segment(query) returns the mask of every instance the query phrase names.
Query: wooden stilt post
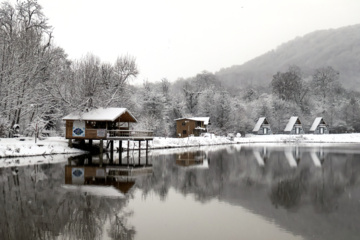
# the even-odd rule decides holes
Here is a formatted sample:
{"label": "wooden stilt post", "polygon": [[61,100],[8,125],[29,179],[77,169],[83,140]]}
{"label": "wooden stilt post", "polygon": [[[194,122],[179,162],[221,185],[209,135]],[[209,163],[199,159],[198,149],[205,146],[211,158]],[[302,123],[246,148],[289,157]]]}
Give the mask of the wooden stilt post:
{"label": "wooden stilt post", "polygon": [[123,164],[122,163],[122,140],[119,140],[119,165]]}
{"label": "wooden stilt post", "polygon": [[90,153],[88,156],[88,164],[91,165],[92,163],[92,156]]}
{"label": "wooden stilt post", "polygon": [[92,139],[89,139],[89,149],[91,150],[92,149],[92,145],[93,141]]}
{"label": "wooden stilt post", "polygon": [[130,142],[128,139],[127,146],[127,163],[129,166],[129,152],[130,146]]}
{"label": "wooden stilt post", "polygon": [[148,165],[148,140],[146,140],[146,165]]}
{"label": "wooden stilt post", "polygon": [[103,153],[103,139],[100,139],[100,147],[99,145],[100,149],[100,155],[104,154]]}
{"label": "wooden stilt post", "polygon": [[73,147],[72,140],[73,139],[68,139],[68,145],[71,149]]}
{"label": "wooden stilt post", "polygon": [[99,154],[100,160],[100,166],[102,166],[103,158],[103,139],[100,139],[100,147],[99,145],[100,149],[100,156]]}
{"label": "wooden stilt post", "polygon": [[111,140],[110,143],[110,158],[111,162],[113,162],[113,158],[114,144],[114,140]]}
{"label": "wooden stilt post", "polygon": [[139,164],[140,166],[141,152],[141,141],[139,141]]}

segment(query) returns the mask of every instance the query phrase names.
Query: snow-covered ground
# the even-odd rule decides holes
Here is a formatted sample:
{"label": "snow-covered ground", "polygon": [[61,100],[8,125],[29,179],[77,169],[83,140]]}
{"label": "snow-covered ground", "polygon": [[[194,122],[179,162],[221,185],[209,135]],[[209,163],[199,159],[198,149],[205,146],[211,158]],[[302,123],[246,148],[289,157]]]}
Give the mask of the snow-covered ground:
{"label": "snow-covered ground", "polygon": [[[211,145],[232,144],[241,143],[239,144],[260,143],[360,143],[360,133],[355,133],[351,134],[339,134],[317,135],[310,134],[300,135],[268,135],[264,136],[254,135],[250,135],[243,137],[231,140],[225,137],[216,136],[206,137],[173,138],[155,137],[154,140],[149,142],[149,148],[154,149],[169,148],[188,147],[207,146]],[[24,137],[26,138],[0,138],[0,158],[9,157],[36,156],[41,155],[66,154],[78,154],[85,153],[84,151],[74,148],[69,148],[67,139],[60,137],[51,137],[41,140],[37,140],[36,144],[33,138]],[[138,146],[138,142],[130,142],[130,148],[136,149]],[[126,148],[127,144],[123,142],[123,147]],[[145,144],[143,143],[140,148],[145,148]],[[113,145],[118,146],[117,140]]]}
{"label": "snow-covered ground", "polygon": [[348,133],[346,134],[326,134],[320,135],[314,134],[292,135],[278,134],[280,135],[247,135],[246,137],[235,140],[241,143],[360,143],[360,133]]}
{"label": "snow-covered ground", "polygon": [[78,153],[80,154],[85,152],[75,148],[68,148],[68,142],[65,138],[61,137],[52,137],[46,138],[42,140],[38,139],[36,144],[34,138],[26,137],[21,138],[0,138],[0,157],[7,157],[30,156],[46,155],[59,154],[72,154]]}

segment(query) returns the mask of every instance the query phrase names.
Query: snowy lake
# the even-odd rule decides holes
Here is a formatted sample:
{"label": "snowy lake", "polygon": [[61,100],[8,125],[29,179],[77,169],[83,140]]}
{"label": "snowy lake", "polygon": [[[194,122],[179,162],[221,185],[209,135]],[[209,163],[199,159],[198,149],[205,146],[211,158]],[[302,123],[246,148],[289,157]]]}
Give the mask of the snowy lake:
{"label": "snowy lake", "polygon": [[145,160],[145,153],[131,152],[128,168],[125,151],[122,155],[122,162],[124,166],[120,167],[118,153],[114,153],[115,161],[110,161],[107,156],[90,156],[72,157],[64,162],[49,164],[4,167],[0,169],[0,239],[175,239],[275,239],[279,240],[300,239],[328,240],[333,239],[360,239],[360,149],[358,144],[288,145],[273,145],[248,144],[176,149],[152,150]]}

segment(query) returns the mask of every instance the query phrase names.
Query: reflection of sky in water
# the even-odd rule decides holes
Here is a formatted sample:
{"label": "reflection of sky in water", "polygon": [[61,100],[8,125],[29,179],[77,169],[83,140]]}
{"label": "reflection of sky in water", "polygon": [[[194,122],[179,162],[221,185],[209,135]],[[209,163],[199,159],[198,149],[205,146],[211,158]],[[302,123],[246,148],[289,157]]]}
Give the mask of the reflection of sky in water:
{"label": "reflection of sky in water", "polygon": [[234,206],[217,199],[213,199],[205,203],[197,202],[192,194],[185,196],[172,188],[169,192],[165,201],[161,201],[158,196],[151,196],[143,200],[141,191],[137,191],[134,198],[129,204],[128,208],[132,209],[136,213],[128,221],[137,228],[136,239],[180,239],[250,239],[275,239],[279,240],[302,239],[301,237],[292,234],[281,229],[274,223],[267,220],[260,216],[250,212],[240,206]]}

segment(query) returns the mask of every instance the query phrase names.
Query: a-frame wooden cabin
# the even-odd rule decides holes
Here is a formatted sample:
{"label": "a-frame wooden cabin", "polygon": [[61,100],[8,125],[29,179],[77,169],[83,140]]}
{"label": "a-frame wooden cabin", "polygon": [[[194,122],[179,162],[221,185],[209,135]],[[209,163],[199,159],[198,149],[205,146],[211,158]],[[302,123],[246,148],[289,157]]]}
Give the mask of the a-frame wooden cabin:
{"label": "a-frame wooden cabin", "polygon": [[300,121],[299,117],[295,116],[292,116],[289,120],[289,121],[286,126],[284,130],[284,133],[289,134],[304,134],[304,132],[301,121]]}
{"label": "a-frame wooden cabin", "polygon": [[267,135],[272,134],[272,133],[269,122],[267,121],[266,117],[263,117],[259,118],[252,132],[254,133],[252,134],[263,135]]}
{"label": "a-frame wooden cabin", "polygon": [[309,131],[314,134],[329,134],[329,130],[327,125],[323,119],[322,117],[317,117],[314,121]]}

